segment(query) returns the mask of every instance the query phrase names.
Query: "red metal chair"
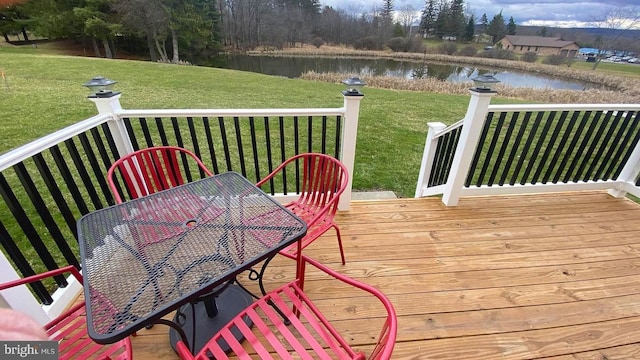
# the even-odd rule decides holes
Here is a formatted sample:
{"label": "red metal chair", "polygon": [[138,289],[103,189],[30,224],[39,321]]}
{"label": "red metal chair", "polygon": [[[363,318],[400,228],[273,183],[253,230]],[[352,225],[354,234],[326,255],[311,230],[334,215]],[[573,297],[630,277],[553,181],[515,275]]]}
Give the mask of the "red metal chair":
{"label": "red metal chair", "polygon": [[214,175],[194,153],[183,148],[172,146],[159,146],[139,150],[126,155],[114,162],[107,173],[108,184],[114,195],[116,203],[122,203],[124,195],[115,180],[119,175],[133,199],[141,197],[182,184],[188,181],[189,164],[195,165],[205,174],[209,176]]}
{"label": "red metal chair", "polygon": [[[302,171],[302,180],[299,199],[284,205],[305,221],[308,227],[307,235],[301,240],[303,249],[331,228],[335,228],[342,262],[345,265],[345,258],[341,238],[340,230],[334,220],[340,196],[346,188],[348,181],[348,173],[346,167],[336,158],[324,154],[314,153],[305,153],[289,158],[263,179],[256,184],[259,187],[276,179],[282,182],[287,173],[292,177],[297,173],[297,166],[301,160],[303,164]],[[293,259],[297,256],[298,245],[294,244],[280,251],[281,254]]]}
{"label": "red metal chair", "polygon": [[[51,340],[59,341],[59,359],[102,359],[123,360],[132,358],[132,349],[129,337],[115,343],[106,345],[97,344],[88,336],[86,324],[86,314],[84,301],[74,305],[65,312],[44,326],[44,327]],[[58,269],[1,284],[0,291],[55,276],[70,273],[82,284],[82,277],[74,266],[68,266]],[[106,315],[110,313],[110,304],[105,301],[102,313]],[[115,311],[111,312],[115,315]]]}
{"label": "red metal chair", "polygon": [[[290,359],[294,358],[331,360],[338,359],[390,359],[395,344],[397,332],[397,318],[393,306],[386,296],[373,287],[354,280],[338,273],[312,259],[303,256],[302,267],[308,263],[334,278],[371,294],[381,302],[386,312],[386,317],[379,337],[368,357],[363,353],[352,348],[314,304],[303,290],[303,276],[267,294],[252,304],[233,319],[223,328],[214,335],[195,356],[183,341],[177,341],[176,350],[182,359],[191,360],[228,359],[231,353],[240,359]],[[289,326],[272,307],[271,303],[275,303],[289,321]],[[231,348],[230,354],[225,353],[219,344],[223,339]],[[246,340],[241,345],[232,332],[240,332]],[[253,323],[253,327],[246,326],[245,317],[250,318]]]}

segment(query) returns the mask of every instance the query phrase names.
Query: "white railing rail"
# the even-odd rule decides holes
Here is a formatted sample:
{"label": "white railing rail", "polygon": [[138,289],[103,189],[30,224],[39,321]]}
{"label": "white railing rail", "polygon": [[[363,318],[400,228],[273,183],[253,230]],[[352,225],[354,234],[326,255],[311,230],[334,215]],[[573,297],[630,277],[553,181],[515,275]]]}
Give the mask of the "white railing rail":
{"label": "white railing rail", "polygon": [[[514,184],[495,184],[475,186],[464,186],[478,147],[488,113],[529,113],[552,112],[562,113],[571,112],[601,112],[619,119],[632,112],[631,119],[638,120],[640,104],[524,104],[490,105],[490,101],[495,92],[479,91],[471,89],[471,97],[465,118],[448,127],[441,123],[429,123],[421,167],[416,188],[415,197],[442,195],[442,201],[448,206],[456,206],[461,196],[533,193],[586,190],[608,190],[612,196],[621,197],[628,193],[640,196],[640,188],[635,185],[640,169],[640,142],[637,143],[616,179],[557,182]],[[444,180],[430,186],[429,181],[436,162],[442,161],[442,155],[436,160],[436,151],[439,141],[446,135],[459,130],[459,137],[452,156],[451,166],[447,167],[448,175]]]}

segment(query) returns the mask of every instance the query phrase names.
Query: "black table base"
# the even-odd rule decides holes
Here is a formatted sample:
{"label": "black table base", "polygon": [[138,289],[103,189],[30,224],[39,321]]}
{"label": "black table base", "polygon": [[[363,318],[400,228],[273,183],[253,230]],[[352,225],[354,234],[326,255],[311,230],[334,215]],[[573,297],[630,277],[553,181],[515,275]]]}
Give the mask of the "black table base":
{"label": "black table base", "polygon": [[[253,301],[253,297],[236,285],[231,285],[215,297],[215,305],[217,308],[217,315],[210,317],[207,311],[207,300],[185,305],[178,310],[178,314],[174,317],[173,321],[181,326],[186,336],[186,338],[194,354],[200,351],[205,344],[223,327],[238,314],[247,308]],[[176,351],[176,345],[181,336],[172,328],[169,334],[171,347]],[[219,344],[221,348],[228,352],[230,348],[226,341],[220,339]],[[231,330],[237,340],[241,342],[245,339],[238,331]],[[253,326],[252,322],[247,316],[243,319],[248,326]],[[195,337],[193,333],[193,320],[196,320]]]}

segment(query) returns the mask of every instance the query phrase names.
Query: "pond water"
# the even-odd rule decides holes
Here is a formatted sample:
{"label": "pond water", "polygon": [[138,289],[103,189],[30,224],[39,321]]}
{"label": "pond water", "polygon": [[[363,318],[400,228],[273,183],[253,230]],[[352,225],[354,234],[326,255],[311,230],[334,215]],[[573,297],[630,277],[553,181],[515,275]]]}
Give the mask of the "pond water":
{"label": "pond water", "polygon": [[[296,78],[307,71],[344,73],[346,77],[350,76],[381,75],[401,77],[411,79],[415,69],[422,66],[422,62],[404,61],[385,59],[370,59],[333,57],[280,57],[237,55],[229,55],[218,58],[206,65],[215,67],[254,72],[291,78]],[[537,74],[532,74],[510,70],[500,70],[453,64],[449,65],[430,63],[426,63],[426,76],[453,82],[468,82],[480,74],[491,73],[505,85],[515,87],[523,87],[580,90],[597,86],[592,84]]]}

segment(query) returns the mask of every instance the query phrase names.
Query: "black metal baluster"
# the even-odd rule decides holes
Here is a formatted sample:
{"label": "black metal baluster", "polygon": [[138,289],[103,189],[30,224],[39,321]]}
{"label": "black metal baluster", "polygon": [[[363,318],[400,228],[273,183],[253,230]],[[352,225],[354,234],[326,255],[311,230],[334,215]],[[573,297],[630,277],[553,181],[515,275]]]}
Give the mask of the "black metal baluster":
{"label": "black metal baluster", "polygon": [[455,153],[458,145],[461,133],[461,127],[456,129],[450,133],[448,142],[445,151],[445,161],[442,170],[442,174],[441,179],[439,184],[446,184],[448,177],[450,173],[452,164],[455,157]]}
{"label": "black metal baluster", "polygon": [[[27,259],[26,259],[21,250],[17,245],[17,243],[11,236],[2,222],[0,222],[0,243],[23,277],[31,276],[36,274],[34,270]],[[39,281],[30,284],[31,289],[33,290],[35,294],[44,305],[48,305],[52,303],[53,299],[42,283]]]}
{"label": "black metal baluster", "polygon": [[[264,119],[265,136],[265,140],[267,159],[267,174],[271,173],[273,169],[273,150],[271,142],[270,120],[268,116],[264,116],[263,121]],[[257,173],[258,180],[262,179],[261,174]]]}
{"label": "black metal baluster", "polygon": [[249,117],[250,130],[252,150],[253,154],[254,167],[256,182],[260,181],[260,173],[259,162],[256,133],[254,117]]}
{"label": "black metal baluster", "polygon": [[68,205],[53,176],[49,167],[41,153],[33,155],[33,160],[55,203],[57,208],[63,217],[69,229],[73,234],[77,240],[77,231],[76,220]]}
{"label": "black metal baluster", "polygon": [[[170,145],[169,144],[167,136],[167,134],[164,128],[163,119],[159,117],[156,117],[155,120],[157,131],[160,136],[161,141],[161,145],[166,146]],[[154,146],[153,142],[149,143],[148,147],[150,147]]]}
{"label": "black metal baluster", "polygon": [[322,133],[321,140],[321,153],[326,154],[326,148],[327,128],[327,119],[326,115],[322,117],[321,128],[321,135]]}
{"label": "black metal baluster", "polygon": [[99,164],[94,150],[88,138],[86,133],[82,133],[78,135],[85,155],[91,166],[94,175],[102,191],[102,194],[110,194],[110,190],[106,181],[105,173],[102,172]]}
{"label": "black metal baluster", "polygon": [[342,140],[342,117],[338,115],[336,118],[336,136],[335,143],[336,141],[335,152],[334,158],[340,159],[340,150],[342,147],[341,138]]}
{"label": "black metal baluster", "polygon": [[625,139],[625,143],[628,143],[632,132],[636,132],[632,142],[628,146],[624,154],[620,160],[618,166],[612,176],[612,180],[616,180],[622,171],[631,155],[635,149],[637,145],[640,140],[640,128],[638,127],[640,124],[640,117],[637,112],[634,115],[634,121],[632,127],[632,131],[630,130]]}
{"label": "black metal baluster", "polygon": [[227,169],[227,171],[233,171],[232,168],[232,164],[230,156],[228,140],[226,132],[224,117],[218,117],[218,121],[221,135],[221,139],[222,139],[225,158]]}
{"label": "black metal baluster", "polygon": [[[141,122],[140,123],[143,133],[146,144],[144,148],[152,147],[159,144],[154,144],[154,142],[152,138],[150,129],[149,128],[149,124],[146,118],[140,118]],[[156,118],[156,123],[160,120]]]}
{"label": "black metal baluster", "polygon": [[[571,176],[575,168],[575,165],[581,153],[575,151],[577,145],[581,138],[583,130],[585,129],[585,124],[588,120],[591,114],[590,111],[585,112],[582,116],[580,121],[578,123],[577,119],[580,115],[580,111],[575,111],[574,116],[577,127],[574,126],[575,130],[571,130],[572,139],[567,152],[560,165],[560,169],[564,169],[564,175],[562,181],[563,183],[567,183]],[[554,179],[554,183],[560,182],[560,173],[559,171]],[[571,163],[567,168],[567,165],[571,159]]]}
{"label": "black metal baluster", "polygon": [[240,162],[241,170],[241,174],[245,177],[247,177],[245,160],[244,153],[244,148],[242,140],[242,135],[241,135],[239,119],[238,117],[234,117],[234,123],[236,138],[236,140],[238,148],[238,154]]}
{"label": "black metal baluster", "polygon": [[210,123],[208,117],[203,117],[203,122],[208,145],[209,151],[214,174],[218,174],[219,172],[216,153]]}
{"label": "black metal baluster", "polygon": [[445,151],[447,139],[448,139],[449,133],[442,136],[438,137],[437,142],[430,178],[428,182],[428,186],[433,186],[441,184],[441,177],[443,170],[443,164],[445,160],[444,158],[446,155]]}
{"label": "black metal baluster", "polygon": [[60,251],[69,264],[72,264],[79,268],[79,263],[68,244],[59,227],[53,218],[49,209],[45,206],[45,202],[28,172],[23,162],[20,162],[13,167],[22,185],[34,208]]}
{"label": "black metal baluster", "polygon": [[553,149],[554,149],[557,138],[562,127],[562,116],[566,117],[565,112],[561,112],[561,119],[555,122],[557,111],[551,111],[546,120],[545,129],[550,130],[552,126],[554,128],[548,141],[547,138],[548,132],[543,132],[544,136],[539,140],[541,141],[540,146],[544,145],[545,149],[539,162],[531,182],[535,184],[539,179],[541,183],[545,184],[548,180],[545,176],[541,175],[546,168],[547,171],[549,166],[547,161]]}
{"label": "black metal baluster", "polygon": [[89,211],[87,205],[84,200],[84,198],[81,194],[77,185],[65,161],[65,158],[62,154],[57,144],[56,146],[51,147],[50,150],[54,160],[64,180],[66,185],[74,200],[81,214],[87,214]]}
{"label": "black metal baluster", "polygon": [[[564,128],[564,135],[567,135],[570,130],[564,127],[564,124],[569,113],[568,111],[563,111],[560,116],[560,117],[556,123],[551,139],[547,146],[541,163],[546,165],[546,170],[541,181],[544,185],[550,180],[556,166],[559,155],[564,152],[564,144],[562,141],[563,137],[559,143],[557,143],[558,138],[563,129]],[[547,160],[553,151],[553,156],[550,162],[547,165]],[[556,171],[560,172],[561,168]]]}
{"label": "black metal baluster", "polygon": [[88,194],[93,203],[95,209],[99,209],[103,208],[102,203],[96,191],[92,180],[89,175],[86,167],[79,153],[75,144],[71,138],[65,141],[66,147],[70,154],[71,158]]}
{"label": "black metal baluster", "polygon": [[[488,185],[492,186],[498,174],[498,171],[502,168],[503,175],[507,173],[509,169],[507,164],[503,164],[503,160],[507,149],[510,143],[511,135],[515,126],[515,122],[512,115],[512,118],[510,122],[504,137],[496,158],[494,162],[492,171],[489,180]],[[507,115],[504,111],[500,116],[499,126],[502,128]],[[499,137],[497,133],[495,140],[497,141]]]}
{"label": "black metal baluster", "polygon": [[311,153],[312,151],[313,153],[313,145],[312,147],[313,141],[313,118],[312,116],[308,116],[307,122],[308,126],[308,130],[307,147],[307,152]]}
{"label": "black metal baluster", "polygon": [[[0,173],[0,195],[4,200],[9,210],[22,230],[27,239],[31,244],[42,262],[48,270],[58,269],[58,266],[27,214],[26,214],[22,205],[18,200],[3,173]],[[64,276],[57,276],[56,280],[59,285],[67,285]]]}
{"label": "black metal baluster", "polygon": [[[192,151],[195,153],[198,158],[204,161],[203,158],[199,143],[197,132],[195,128],[195,123],[193,117],[186,117],[190,137],[191,143],[193,147]],[[198,166],[198,171],[201,179],[206,177],[206,173]]]}
{"label": "black metal baluster", "polygon": [[[91,132],[95,145],[101,158],[104,169],[109,169],[112,163],[112,161],[108,154],[105,146],[105,142],[97,128],[92,128]],[[107,185],[107,190],[103,193],[109,206],[115,204],[112,192]],[[76,235],[75,231],[76,227],[75,225],[73,226],[74,232],[74,236]],[[106,180],[106,172],[102,175]]]}
{"label": "black metal baluster", "polygon": [[[539,111],[533,123],[532,128],[528,135],[527,140],[523,149],[514,174],[514,176],[509,183],[513,185],[517,181],[516,174],[519,175],[521,169],[524,165],[525,160],[529,159],[525,172],[520,180],[520,184],[523,185],[527,183],[530,169],[532,166],[535,159],[529,156],[530,150],[536,135],[544,113]],[[531,116],[533,112],[527,112],[525,116]]]}
{"label": "black metal baluster", "polygon": [[[591,119],[591,111],[585,113],[581,122],[581,126],[587,123],[590,123],[589,127],[581,141],[580,146],[578,150],[574,159],[569,167],[569,172],[572,177],[571,182],[577,182],[580,176],[581,168],[588,157],[587,157],[585,152],[587,147],[593,138],[592,139],[592,134],[594,134],[599,120],[602,114],[602,112],[597,111]],[[567,176],[565,182],[568,182],[570,180]]]}
{"label": "black metal baluster", "polygon": [[[126,129],[134,150],[139,150],[140,148],[135,132],[131,123],[130,119],[126,118],[125,117],[124,121]],[[117,153],[117,148],[112,138],[109,139],[112,150],[114,154],[114,159],[119,159],[121,155]],[[138,118],[142,126],[142,121],[147,121],[143,118]]]}
{"label": "black metal baluster", "polygon": [[[527,129],[531,113],[526,111],[524,118],[520,124],[519,130],[514,140],[511,152],[509,157],[507,160],[506,168],[510,171],[504,171],[499,181],[500,186],[504,185],[510,172],[513,183],[509,185],[514,185],[516,179],[521,168],[521,163],[519,160],[516,164],[516,168],[511,172],[511,168],[516,157],[522,158],[524,156],[523,151],[520,151],[520,147],[522,143],[522,140]],[[515,111],[512,117],[512,122],[516,122],[520,117],[520,113]]]}
{"label": "black metal baluster", "polygon": [[594,176],[593,172],[598,163],[599,158],[598,155],[594,156],[593,155],[597,148],[599,151],[595,152],[601,156],[601,152],[605,148],[606,138],[602,139],[605,129],[609,128],[610,124],[611,116],[613,115],[611,111],[608,111],[605,115],[604,119],[601,123],[599,128],[590,147],[588,152],[584,155],[592,160],[588,163],[590,164],[587,170],[582,179],[583,181],[594,180],[598,180]]}
{"label": "black metal baluster", "polygon": [[[607,137],[608,149],[603,158],[596,172],[596,179],[603,180],[608,180],[608,176],[606,176],[606,169],[610,169],[616,165],[612,160],[613,154],[617,152],[616,149],[623,147],[625,145],[621,141],[623,135],[629,127],[629,118],[626,116],[620,125],[620,121],[624,113],[619,111],[615,118],[614,123],[611,128],[612,133]],[[615,137],[611,141],[611,136]]]}
{"label": "black metal baluster", "polygon": [[[535,147],[531,160],[527,169],[526,173],[529,174],[534,164],[535,163],[543,145],[546,141],[547,135],[551,127],[552,121],[555,116],[556,112],[552,111],[547,117],[544,124],[541,134]],[[536,170],[531,180],[531,184],[535,184],[537,181],[544,164],[540,161],[538,161],[538,165]]]}
{"label": "black metal baluster", "polygon": [[493,151],[495,147],[496,142],[499,135],[502,123],[499,121],[498,125],[491,136],[491,140],[486,155],[482,155],[482,151],[488,138],[492,120],[493,120],[494,113],[490,111],[487,116],[483,129],[476,151],[476,156],[478,156],[478,159],[482,161],[481,166],[481,170],[476,183],[476,186],[480,187],[483,184],[485,175],[489,166]]}

